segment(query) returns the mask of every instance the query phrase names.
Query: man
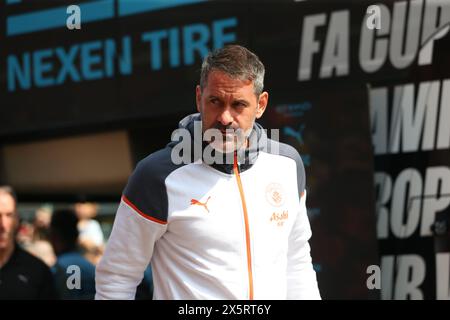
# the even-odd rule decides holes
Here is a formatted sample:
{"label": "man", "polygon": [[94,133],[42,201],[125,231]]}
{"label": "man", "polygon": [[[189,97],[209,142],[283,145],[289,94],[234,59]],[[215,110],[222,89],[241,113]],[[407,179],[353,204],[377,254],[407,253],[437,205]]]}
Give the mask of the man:
{"label": "man", "polygon": [[78,240],[81,247],[84,251],[84,255],[92,264],[97,265],[98,262],[103,253],[104,247],[104,238],[100,223],[93,218],[97,215],[98,205],[95,203],[83,201],[75,204],[75,212],[78,218],[78,224],[79,236]]}
{"label": "man", "polygon": [[53,285],[52,273],[45,263],[25,251],[16,244],[15,237],[19,222],[18,214],[16,208],[16,196],[14,191],[11,187],[5,186],[0,186],[0,300],[5,299],[12,299],[16,300],[23,299],[53,299],[57,298]]}
{"label": "man", "polygon": [[[79,235],[78,226],[78,219],[74,211],[70,209],[62,209],[54,212],[50,225],[50,240],[57,258],[56,264],[53,268],[55,280],[56,288],[61,299],[70,300],[90,300],[94,299],[95,293],[95,266],[82,255],[78,247],[78,239]],[[72,281],[68,278],[74,278],[77,271],[73,266],[79,267],[79,287],[76,286],[76,280]],[[73,288],[67,285],[68,282],[74,284]]]}
{"label": "man", "polygon": [[[174,141],[165,148],[150,155],[139,163],[125,188],[105,254],[97,268],[96,285],[98,299],[131,299],[148,263],[153,267],[154,299],[320,299],[315,273],[312,266],[308,242],[311,232],[306,210],[305,173],[300,156],[293,148],[268,139],[261,126],[254,121],[263,115],[268,102],[268,93],[263,91],[264,67],[256,55],[242,46],[232,45],[209,54],[203,62],[200,83],[196,89],[197,114],[186,117],[180,123],[180,128],[187,130],[193,137],[190,148],[180,148],[184,141]],[[186,152],[192,161],[179,161],[180,156],[185,159]],[[202,136],[195,135],[200,123]]]}

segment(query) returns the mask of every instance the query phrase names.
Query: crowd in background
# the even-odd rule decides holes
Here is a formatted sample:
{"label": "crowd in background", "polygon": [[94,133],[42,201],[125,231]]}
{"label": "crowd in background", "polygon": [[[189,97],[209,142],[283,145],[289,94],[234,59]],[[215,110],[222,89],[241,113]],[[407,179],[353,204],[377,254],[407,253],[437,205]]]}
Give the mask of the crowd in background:
{"label": "crowd in background", "polygon": [[[105,246],[105,238],[100,224],[96,218],[98,211],[98,204],[89,202],[79,202],[65,209],[52,210],[51,206],[44,206],[37,209],[31,221],[20,219],[20,214],[17,209],[17,198],[13,188],[6,186],[0,186],[0,299],[95,299],[95,267],[101,259]],[[136,299],[151,299],[153,286],[150,265],[141,283],[138,287],[136,294]]]}
{"label": "crowd in background", "polygon": [[[42,260],[50,267],[54,265],[56,261],[56,256],[49,237],[50,226],[53,212],[50,206],[44,206],[36,210],[32,223],[25,221],[21,221],[17,236],[18,243],[26,250]],[[98,205],[90,202],[85,202],[81,203],[76,203],[73,207],[73,212],[76,213],[78,234],[77,241],[79,248],[83,255],[91,264],[96,265],[101,257],[105,246],[104,235],[99,223],[96,219]]]}

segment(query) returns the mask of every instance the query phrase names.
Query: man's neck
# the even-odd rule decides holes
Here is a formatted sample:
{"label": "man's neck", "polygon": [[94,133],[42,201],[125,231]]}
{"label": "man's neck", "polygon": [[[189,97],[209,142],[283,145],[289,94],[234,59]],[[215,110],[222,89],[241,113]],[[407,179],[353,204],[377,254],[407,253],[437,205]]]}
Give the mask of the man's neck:
{"label": "man's neck", "polygon": [[4,266],[9,260],[14,250],[15,245],[13,241],[10,245],[3,249],[0,249],[0,268]]}

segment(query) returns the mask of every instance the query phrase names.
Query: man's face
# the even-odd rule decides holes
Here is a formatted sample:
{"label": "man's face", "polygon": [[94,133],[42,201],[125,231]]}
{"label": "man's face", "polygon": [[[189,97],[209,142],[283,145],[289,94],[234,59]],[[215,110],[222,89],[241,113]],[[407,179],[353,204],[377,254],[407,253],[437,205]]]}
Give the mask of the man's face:
{"label": "man's face", "polygon": [[[222,139],[213,142],[212,146],[221,151],[231,151],[240,148],[238,141],[245,142],[243,134],[246,136],[251,132],[255,119],[259,119],[263,114],[268,102],[268,93],[264,92],[257,96],[255,95],[253,81],[234,79],[220,71],[213,71],[209,73],[206,84],[202,91],[199,85],[196,89],[197,110],[201,113],[203,133],[210,129],[217,129],[221,131]],[[227,131],[232,133],[226,134]]]}
{"label": "man's face", "polygon": [[4,250],[14,242],[15,231],[18,225],[18,220],[16,212],[15,202],[13,198],[8,194],[4,193],[0,193],[0,250]]}

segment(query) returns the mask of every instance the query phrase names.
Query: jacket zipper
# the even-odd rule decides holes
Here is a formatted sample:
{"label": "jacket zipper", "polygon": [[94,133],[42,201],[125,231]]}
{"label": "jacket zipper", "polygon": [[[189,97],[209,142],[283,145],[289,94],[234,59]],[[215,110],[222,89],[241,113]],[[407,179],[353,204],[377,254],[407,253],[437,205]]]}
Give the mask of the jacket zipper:
{"label": "jacket zipper", "polygon": [[253,301],[253,285],[252,262],[251,249],[250,240],[249,225],[247,209],[246,203],[245,199],[241,180],[240,176],[240,172],[237,160],[237,152],[235,151],[234,155],[234,159],[233,170],[236,177],[237,182],[241,199],[243,210],[245,227],[246,241],[247,259],[247,263],[249,282],[249,299]]}

